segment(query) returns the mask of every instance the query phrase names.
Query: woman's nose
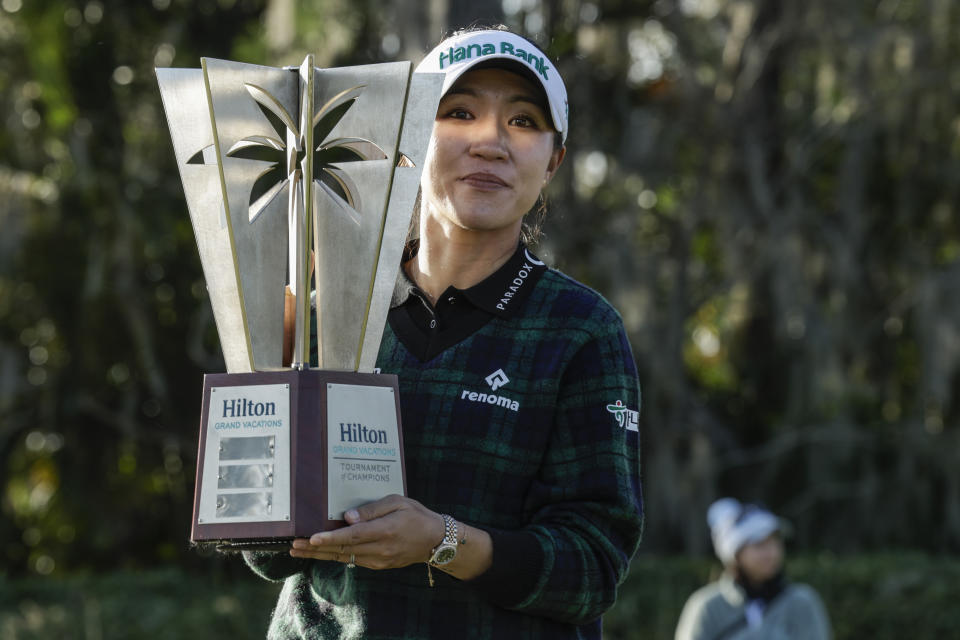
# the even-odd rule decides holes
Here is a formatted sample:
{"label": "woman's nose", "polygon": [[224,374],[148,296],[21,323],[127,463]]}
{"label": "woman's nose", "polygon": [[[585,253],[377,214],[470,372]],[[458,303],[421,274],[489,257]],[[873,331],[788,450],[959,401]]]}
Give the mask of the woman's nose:
{"label": "woman's nose", "polygon": [[505,131],[495,117],[481,117],[474,121],[474,125],[471,129],[473,134],[470,147],[471,154],[491,160],[506,158],[507,154]]}

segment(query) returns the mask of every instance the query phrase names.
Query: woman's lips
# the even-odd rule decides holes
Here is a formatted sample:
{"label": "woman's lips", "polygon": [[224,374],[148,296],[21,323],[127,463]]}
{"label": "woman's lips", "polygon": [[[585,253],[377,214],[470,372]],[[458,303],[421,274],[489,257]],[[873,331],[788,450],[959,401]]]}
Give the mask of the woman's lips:
{"label": "woman's lips", "polygon": [[483,172],[478,172],[464,175],[460,180],[475,188],[490,190],[496,190],[509,187],[508,183],[496,175],[491,173]]}

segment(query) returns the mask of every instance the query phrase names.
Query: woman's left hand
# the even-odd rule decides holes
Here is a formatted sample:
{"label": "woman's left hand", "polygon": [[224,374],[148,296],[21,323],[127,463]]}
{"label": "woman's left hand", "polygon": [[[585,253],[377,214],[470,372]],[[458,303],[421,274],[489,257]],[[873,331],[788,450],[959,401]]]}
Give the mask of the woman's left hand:
{"label": "woman's left hand", "polygon": [[298,538],[293,541],[290,553],[292,557],[335,561],[354,564],[373,569],[398,568],[427,561],[433,548],[441,542],[444,536],[444,522],[440,515],[428,509],[415,500],[397,495],[392,495],[349,511],[344,516],[348,526],[335,530],[317,533],[308,538]]}

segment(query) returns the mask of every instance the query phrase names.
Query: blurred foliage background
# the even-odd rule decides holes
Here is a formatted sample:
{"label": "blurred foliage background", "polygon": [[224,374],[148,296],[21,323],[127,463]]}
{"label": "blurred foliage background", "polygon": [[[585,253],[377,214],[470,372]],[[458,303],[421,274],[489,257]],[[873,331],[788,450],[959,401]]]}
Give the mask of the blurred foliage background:
{"label": "blurred foliage background", "polygon": [[[695,564],[662,611],[675,612],[711,563],[704,508],[722,494],[764,502],[795,525],[791,548],[806,554],[807,579],[828,594],[839,637],[881,637],[841,625],[853,611],[831,584],[879,602],[855,577],[888,575],[890,550],[911,550],[897,571],[926,576],[936,598],[958,598],[954,555],[960,550],[960,221],[955,210],[960,182],[960,6],[948,0],[523,0],[353,0],[0,0],[0,636],[113,637],[101,623],[123,607],[105,594],[140,593],[156,605],[182,582],[181,598],[206,596],[210,616],[260,615],[229,634],[261,638],[275,588],[254,583],[235,559],[200,554],[188,547],[202,374],[224,368],[153,71],[156,66],[198,67],[201,55],[274,65],[296,64],[310,51],[322,67],[419,58],[450,27],[481,20],[501,22],[536,39],[557,61],[569,88],[571,121],[567,160],[550,188],[550,213],[539,250],[548,262],[601,291],[622,311],[644,384],[642,432],[647,518],[645,541],[627,588]],[[641,615],[623,603],[611,615],[611,634],[624,616]],[[263,601],[259,611],[219,595]],[[193,637],[203,625],[190,630],[143,637]],[[667,638],[670,621],[642,636]],[[59,618],[86,623],[51,627]]]}

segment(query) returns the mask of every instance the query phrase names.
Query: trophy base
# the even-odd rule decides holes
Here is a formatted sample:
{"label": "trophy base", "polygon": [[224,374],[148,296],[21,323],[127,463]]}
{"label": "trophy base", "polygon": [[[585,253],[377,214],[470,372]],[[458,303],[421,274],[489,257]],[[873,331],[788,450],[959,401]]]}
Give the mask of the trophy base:
{"label": "trophy base", "polygon": [[291,539],[345,526],[344,511],[391,494],[406,495],[402,437],[396,376],[307,369],[233,374],[209,374],[205,376],[191,542],[199,546],[213,546],[223,551],[288,549]]}
{"label": "trophy base", "polygon": [[246,551],[262,551],[277,552],[286,551],[291,548],[291,544],[294,538],[269,538],[271,539],[253,540],[226,540],[202,541],[196,545],[202,547],[212,547],[217,551],[225,553],[230,553]]}

